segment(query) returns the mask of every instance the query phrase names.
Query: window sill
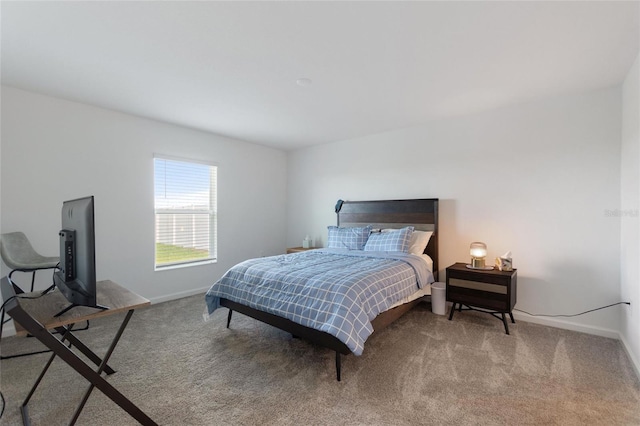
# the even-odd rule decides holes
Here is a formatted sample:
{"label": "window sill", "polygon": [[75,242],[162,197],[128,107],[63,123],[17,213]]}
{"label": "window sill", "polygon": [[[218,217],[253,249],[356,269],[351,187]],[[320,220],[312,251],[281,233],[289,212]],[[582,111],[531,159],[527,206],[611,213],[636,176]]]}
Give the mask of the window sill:
{"label": "window sill", "polygon": [[217,259],[206,259],[208,260],[190,262],[186,263],[171,264],[159,266],[155,266],[154,269],[155,272],[184,268],[204,265],[217,263]]}

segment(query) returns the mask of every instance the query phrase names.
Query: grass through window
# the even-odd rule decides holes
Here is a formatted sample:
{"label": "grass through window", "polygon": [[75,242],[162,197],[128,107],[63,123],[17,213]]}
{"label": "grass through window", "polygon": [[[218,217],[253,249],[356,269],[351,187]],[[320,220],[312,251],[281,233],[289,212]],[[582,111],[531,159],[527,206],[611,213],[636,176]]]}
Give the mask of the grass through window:
{"label": "grass through window", "polygon": [[160,243],[156,243],[156,264],[165,264],[204,259],[208,258],[210,253],[206,250],[197,249],[179,246]]}

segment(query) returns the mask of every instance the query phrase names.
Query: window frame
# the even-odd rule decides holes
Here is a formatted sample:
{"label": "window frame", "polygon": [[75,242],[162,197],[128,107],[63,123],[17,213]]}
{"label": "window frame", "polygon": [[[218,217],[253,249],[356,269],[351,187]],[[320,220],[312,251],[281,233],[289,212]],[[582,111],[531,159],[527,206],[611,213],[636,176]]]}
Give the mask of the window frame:
{"label": "window frame", "polygon": [[[218,179],[218,174],[219,166],[216,162],[203,160],[198,160],[155,153],[153,156],[153,191],[154,229],[154,271],[160,271],[217,263],[218,255],[218,211],[217,207]],[[156,208],[156,160],[162,160],[175,162],[208,166],[210,175],[209,188],[209,209],[195,209],[191,210],[179,209]],[[195,259],[168,263],[158,264],[157,259],[158,233],[158,214],[189,214],[193,215],[198,214],[209,214],[209,257],[202,259]],[[213,170],[214,176],[211,175]]]}

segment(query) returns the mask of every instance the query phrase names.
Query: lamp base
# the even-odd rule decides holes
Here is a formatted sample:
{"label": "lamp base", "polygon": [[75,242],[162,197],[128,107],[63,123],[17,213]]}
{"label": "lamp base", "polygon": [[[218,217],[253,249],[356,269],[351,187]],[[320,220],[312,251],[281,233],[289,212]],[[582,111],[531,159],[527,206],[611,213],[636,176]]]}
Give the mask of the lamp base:
{"label": "lamp base", "polygon": [[485,267],[485,258],[483,257],[474,257],[472,256],[471,260],[471,264],[473,268],[477,268],[480,269]]}
{"label": "lamp base", "polygon": [[466,267],[469,269],[482,270],[493,270],[494,268],[494,266],[488,266],[476,267],[470,264],[466,264]]}

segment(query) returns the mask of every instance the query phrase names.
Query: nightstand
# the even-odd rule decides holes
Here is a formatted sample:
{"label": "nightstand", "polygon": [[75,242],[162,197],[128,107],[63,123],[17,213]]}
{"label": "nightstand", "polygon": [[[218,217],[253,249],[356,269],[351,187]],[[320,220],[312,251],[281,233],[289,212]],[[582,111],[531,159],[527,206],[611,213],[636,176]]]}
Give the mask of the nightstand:
{"label": "nightstand", "polygon": [[315,247],[306,248],[300,247],[293,247],[291,248],[287,248],[286,253],[288,254],[306,251],[315,249]]}
{"label": "nightstand", "polygon": [[508,312],[512,323],[515,323],[512,313],[513,308],[516,304],[517,282],[517,270],[509,271],[469,269],[465,263],[457,263],[446,268],[446,299],[453,303],[448,320],[452,320],[457,304],[459,304],[458,311],[462,311],[463,304],[466,310],[474,310],[490,314],[503,322],[506,334],[510,334],[505,316]]}

